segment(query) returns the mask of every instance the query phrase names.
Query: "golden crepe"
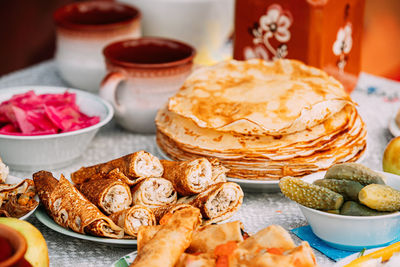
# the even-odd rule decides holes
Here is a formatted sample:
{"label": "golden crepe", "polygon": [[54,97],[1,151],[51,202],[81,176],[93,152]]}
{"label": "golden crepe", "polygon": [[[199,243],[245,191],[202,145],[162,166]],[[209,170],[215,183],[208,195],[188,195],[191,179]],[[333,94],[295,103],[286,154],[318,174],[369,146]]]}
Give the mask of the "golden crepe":
{"label": "golden crepe", "polygon": [[76,171],[71,174],[72,181],[76,184],[80,184],[88,180],[95,179],[103,178],[107,176],[111,171],[119,173],[117,174],[122,177],[126,176],[125,180],[130,183],[134,185],[136,178],[147,177],[160,177],[163,172],[163,168],[158,158],[149,153],[145,151],[139,151],[134,153],[103,163],[87,167],[83,167]]}
{"label": "golden crepe", "polygon": [[[212,251],[220,244],[224,244],[230,241],[240,242],[244,240],[242,230],[243,232],[243,224],[239,221],[233,221],[235,222],[222,223],[224,224],[207,225],[199,227],[195,230],[192,236],[192,241],[190,245],[186,250],[186,252],[191,253],[204,253]],[[157,232],[162,226],[160,225],[155,225],[153,226],[147,226],[141,227],[138,234],[137,245],[138,251],[150,240],[152,239]]]}
{"label": "golden crepe", "polygon": [[238,61],[232,60],[194,72],[186,81],[179,92],[169,100],[166,107],[160,109],[156,116],[157,134],[157,144],[172,160],[191,160],[199,157],[216,158],[229,170],[228,176],[237,178],[270,180],[290,176],[300,177],[315,172],[327,169],[331,164],[357,160],[364,152],[366,145],[366,128],[357,111],[354,104],[344,90],[340,83],[322,71],[293,60],[278,60],[274,62],[265,62],[260,60]]}
{"label": "golden crepe", "polygon": [[195,266],[223,266],[264,267],[286,266],[289,267],[310,267],[317,266],[315,256],[312,250],[307,242],[302,242],[297,248],[294,244],[289,234],[281,227],[276,225],[272,225],[260,231],[252,237],[248,238],[241,242],[231,241],[217,245],[213,251],[209,251],[201,254],[197,253],[193,254],[183,253],[176,266],[186,267]]}
{"label": "golden crepe", "polygon": [[156,220],[154,214],[150,208],[140,205],[136,205],[126,209],[112,214],[108,217],[112,220],[119,226],[124,229],[125,233],[133,237],[136,237],[138,233],[140,227],[145,226],[152,226],[156,224]]}
{"label": "golden crepe", "polygon": [[132,196],[134,205],[143,205],[151,208],[155,208],[166,205],[176,203],[177,199],[177,193],[174,188],[173,184],[169,181],[163,178],[145,178],[136,184],[132,189]]}
{"label": "golden crepe", "polygon": [[241,188],[238,184],[231,182],[226,182],[224,183],[219,183],[212,185],[200,194],[189,197],[183,197],[179,199],[177,203],[189,204],[199,208],[203,217],[204,224],[208,224],[220,222],[229,218],[239,209],[242,203],[244,194]]}
{"label": "golden crepe", "polygon": [[131,206],[132,202],[132,198],[131,191],[128,185],[120,181],[112,179],[96,179],[94,180],[90,180],[79,185],[76,186],[82,194],[91,202],[97,206],[103,212],[108,215],[124,210]]}
{"label": "golden crepe", "polygon": [[186,196],[196,194],[201,192],[205,190],[208,186],[212,184],[212,180],[213,176],[211,163],[205,158],[198,158],[192,160],[176,162],[176,161],[161,160],[164,170],[163,177],[167,179],[172,182],[174,186],[178,193],[182,196]]}
{"label": "golden crepe", "polygon": [[226,173],[230,170],[225,167],[222,164],[218,159],[214,158],[213,158],[209,160],[211,164],[212,168],[212,183],[226,182]]}
{"label": "golden crepe", "polygon": [[186,208],[178,211],[170,218],[166,224],[164,224],[151,240],[150,240],[142,247],[134,261],[130,266],[137,267],[162,266],[167,267],[174,267],[184,250],[191,244],[192,234],[201,221],[201,215],[199,209],[192,207]]}
{"label": "golden crepe", "polygon": [[77,188],[72,185],[63,175],[58,182],[50,172],[40,171],[33,174],[33,179],[40,199],[50,217],[52,217],[56,223],[63,227],[68,228],[76,232],[83,234],[91,234],[97,236],[116,238],[122,238],[124,234],[124,231],[105,215],[101,213],[99,209],[82,195]]}

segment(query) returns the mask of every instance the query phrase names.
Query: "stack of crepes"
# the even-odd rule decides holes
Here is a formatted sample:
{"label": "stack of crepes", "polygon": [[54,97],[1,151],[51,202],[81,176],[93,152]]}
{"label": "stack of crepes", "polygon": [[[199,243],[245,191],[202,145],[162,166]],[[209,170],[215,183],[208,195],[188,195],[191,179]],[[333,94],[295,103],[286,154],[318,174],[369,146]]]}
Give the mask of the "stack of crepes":
{"label": "stack of crepes", "polygon": [[230,169],[228,176],[238,178],[272,180],[287,176],[298,177],[326,169],[333,164],[337,163],[357,160],[363,153],[366,147],[366,128],[356,109],[356,105],[345,92],[342,85],[324,72],[294,60],[280,60],[269,62],[254,59],[247,61],[227,61],[210,67],[199,69],[190,76],[175,96],[171,97],[165,107],[160,109],[156,117],[157,135],[157,143],[168,156],[176,160],[185,160],[201,157],[211,157],[218,158],[224,166]]}

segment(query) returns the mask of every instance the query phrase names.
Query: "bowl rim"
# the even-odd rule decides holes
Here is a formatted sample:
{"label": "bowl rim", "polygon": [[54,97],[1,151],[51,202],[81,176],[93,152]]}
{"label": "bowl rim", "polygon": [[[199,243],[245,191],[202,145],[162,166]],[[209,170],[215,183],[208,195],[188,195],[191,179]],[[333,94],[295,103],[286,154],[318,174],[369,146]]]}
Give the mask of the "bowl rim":
{"label": "bowl rim", "polygon": [[39,94],[46,93],[59,92],[64,91],[62,92],[68,91],[87,98],[91,98],[102,104],[106,110],[106,114],[105,118],[100,120],[97,124],[81,129],[73,131],[62,133],[42,135],[26,136],[20,136],[0,134],[0,139],[27,140],[37,140],[58,138],[82,134],[99,128],[107,124],[112,118],[114,114],[114,110],[112,106],[106,101],[99,96],[85,91],[68,87],[56,86],[29,85],[28,85],[26,86],[10,87],[4,88],[0,88],[0,97],[6,93],[12,93],[16,94],[32,90]]}
{"label": "bowl rim", "polygon": [[[312,212],[314,212],[319,215],[328,217],[349,220],[361,220],[359,221],[366,220],[376,220],[389,218],[394,217],[399,217],[400,215],[400,211],[397,211],[390,214],[371,216],[357,216],[345,215],[330,213],[311,208],[305,206],[298,203],[295,203],[302,208],[303,208]],[[304,213],[302,214],[306,217],[307,217]]]}
{"label": "bowl rim", "polygon": [[13,228],[7,225],[0,223],[0,229],[4,231],[2,232],[8,234],[6,235],[2,235],[2,237],[8,241],[10,244],[10,238],[15,238],[20,245],[18,248],[14,249],[13,255],[4,261],[0,262],[2,265],[6,266],[10,266],[14,264],[18,261],[23,258],[25,253],[27,249],[27,242],[25,238],[20,232]]}

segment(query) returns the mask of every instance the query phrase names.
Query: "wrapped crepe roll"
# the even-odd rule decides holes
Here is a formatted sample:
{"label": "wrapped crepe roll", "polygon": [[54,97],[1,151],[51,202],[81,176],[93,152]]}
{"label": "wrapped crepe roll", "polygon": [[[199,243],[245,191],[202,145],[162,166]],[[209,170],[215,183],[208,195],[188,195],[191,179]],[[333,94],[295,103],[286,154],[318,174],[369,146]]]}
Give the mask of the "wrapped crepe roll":
{"label": "wrapped crepe roll", "polygon": [[144,226],[151,226],[156,224],[156,220],[154,214],[150,208],[140,205],[136,205],[132,207],[112,214],[108,217],[111,219],[119,226],[124,229],[125,233],[131,236],[136,237],[139,230],[139,227]]}
{"label": "wrapped crepe roll", "polygon": [[212,182],[212,167],[210,162],[205,158],[199,158],[194,160],[184,161],[179,162],[164,160],[160,160],[164,168],[164,172],[163,177],[167,179],[172,182],[175,188],[180,195],[185,196],[197,194],[205,190]]}
{"label": "wrapped crepe roll", "polygon": [[204,191],[198,195],[189,197],[185,197],[178,199],[178,203],[184,203],[192,205],[200,209],[204,220],[204,224],[209,224],[219,222],[227,219],[231,217],[240,207],[242,203],[243,199],[243,192],[241,188],[238,184],[231,182],[226,182],[224,183],[219,183],[212,185]]}
{"label": "wrapped crepe roll", "polygon": [[174,188],[173,184],[169,181],[163,178],[146,178],[139,182],[132,190],[133,205],[143,205],[151,208],[155,208],[167,205],[176,203],[177,199],[177,193]]}
{"label": "wrapped crepe roll", "polygon": [[[239,221],[235,221],[222,224],[210,225],[199,227],[195,230],[192,236],[192,242],[185,252],[192,253],[204,253],[213,251],[218,245],[224,244],[230,241],[240,242],[244,240],[242,232],[243,230],[243,224]],[[149,226],[141,227],[138,236],[137,242],[138,251],[150,240],[152,239],[155,234],[162,226],[160,225],[155,225],[153,226]]]}
{"label": "wrapped crepe roll", "polygon": [[226,174],[229,170],[228,168],[224,167],[220,161],[216,158],[213,158],[209,160],[212,166],[212,183],[226,182]]}
{"label": "wrapped crepe roll", "polygon": [[156,208],[153,209],[156,219],[159,224],[165,224],[165,222],[177,211],[186,208],[190,207],[192,205],[186,204],[170,204],[172,205],[167,205]]}
{"label": "wrapped crepe roll", "polygon": [[77,188],[72,185],[63,175],[58,182],[50,172],[41,171],[34,174],[33,177],[35,184],[38,190],[39,197],[49,214],[54,220],[58,224],[63,227],[68,228],[76,232],[83,234],[87,233],[98,236],[117,238],[122,238],[124,234],[123,230],[119,227],[110,219],[108,217],[101,213],[99,209],[82,195]]}
{"label": "wrapped crepe roll", "polygon": [[103,163],[88,167],[82,167],[77,171],[71,174],[72,181],[76,184],[80,184],[88,180],[95,179],[103,178],[107,176],[112,170],[118,169],[120,173],[119,176],[125,175],[129,180],[133,181],[140,177],[161,177],[163,171],[163,167],[160,162],[158,158],[147,152],[143,151],[140,151]]}
{"label": "wrapped crepe roll", "polygon": [[98,179],[85,182],[77,186],[81,193],[91,202],[101,209],[104,213],[108,215],[117,212],[121,211],[130,207],[132,203],[132,198],[129,186],[122,182],[117,180],[111,179]]}
{"label": "wrapped crepe roll", "polygon": [[135,260],[131,265],[135,267],[145,267],[154,266],[173,267],[178,261],[181,255],[190,244],[192,239],[192,234],[201,221],[201,215],[199,209],[192,207],[186,208],[178,211],[169,219],[167,223],[161,226],[159,230],[152,239],[147,242],[140,250]]}

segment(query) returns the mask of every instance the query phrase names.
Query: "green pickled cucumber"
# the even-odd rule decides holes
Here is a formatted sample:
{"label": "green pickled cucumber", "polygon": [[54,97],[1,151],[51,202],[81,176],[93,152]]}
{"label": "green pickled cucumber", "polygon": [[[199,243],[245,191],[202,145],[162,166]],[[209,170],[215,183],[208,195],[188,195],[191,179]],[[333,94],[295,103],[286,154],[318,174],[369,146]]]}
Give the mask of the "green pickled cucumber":
{"label": "green pickled cucumber", "polygon": [[364,186],[358,182],[349,180],[327,179],[320,179],[313,182],[315,184],[329,189],[337,193],[341,194],[344,198],[346,200],[351,200],[358,201],[358,194],[359,192]]}
{"label": "green pickled cucumber", "polygon": [[377,184],[372,184],[364,187],[359,193],[359,201],[370,208],[380,211],[396,211],[400,210],[400,191],[396,190],[390,186]]}
{"label": "green pickled cucumber", "polygon": [[329,179],[342,179],[355,181],[360,183],[364,185],[373,184],[385,184],[385,180],[386,180],[385,176],[372,170],[365,166],[357,163],[343,163],[334,165],[328,169],[326,173],[324,178]]}
{"label": "green pickled cucumber", "polygon": [[372,216],[385,215],[391,213],[389,212],[384,212],[375,210],[368,207],[360,204],[354,201],[346,201],[343,205],[340,211],[341,216],[342,215],[355,216]]}
{"label": "green pickled cucumber", "polygon": [[282,192],[285,196],[294,201],[302,205],[312,208],[322,210],[335,210],[340,208],[343,203],[343,196],[327,188],[305,182],[298,178],[289,177],[285,177],[280,180],[279,185]]}

